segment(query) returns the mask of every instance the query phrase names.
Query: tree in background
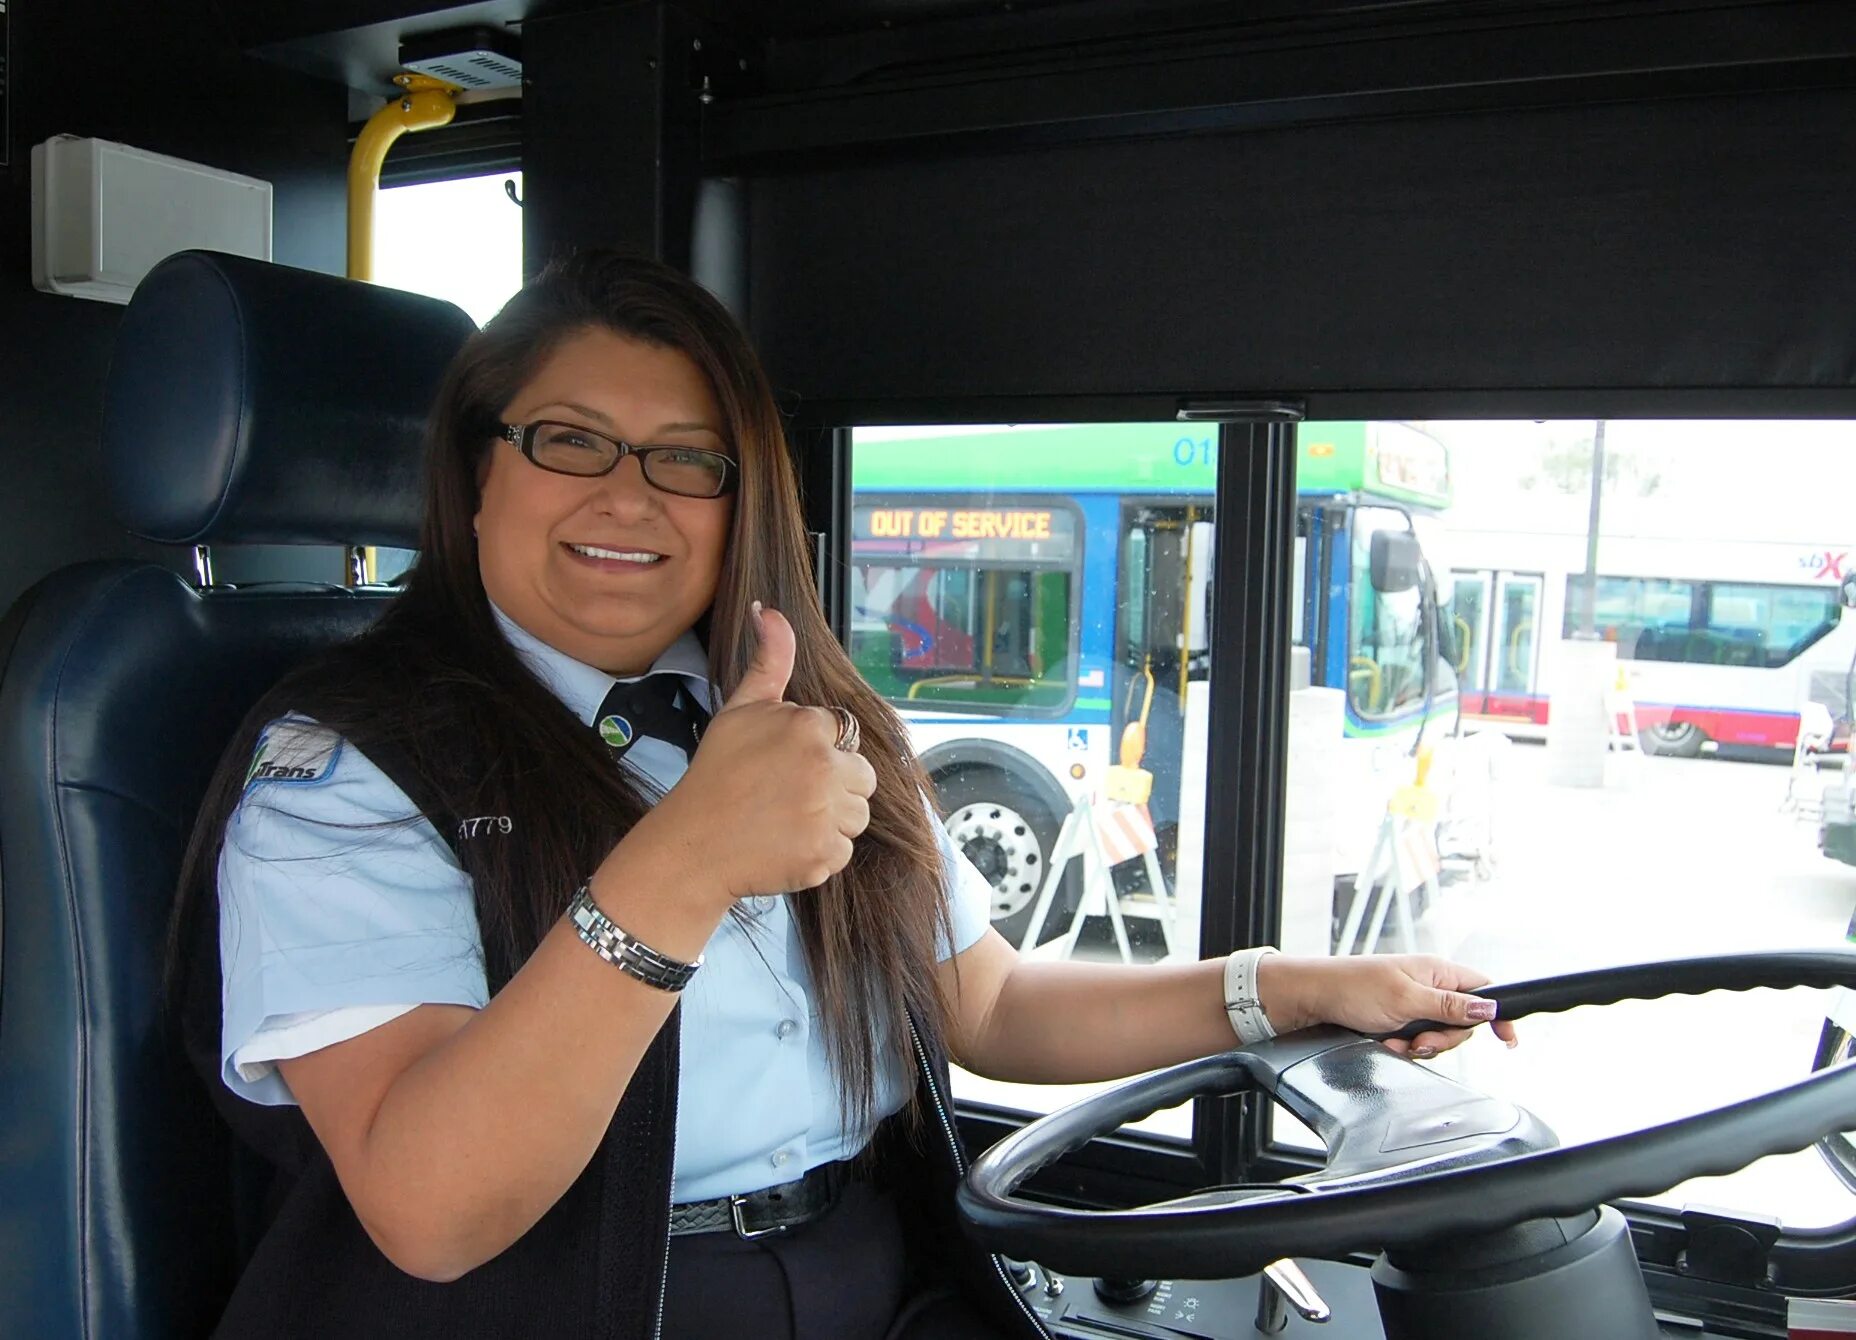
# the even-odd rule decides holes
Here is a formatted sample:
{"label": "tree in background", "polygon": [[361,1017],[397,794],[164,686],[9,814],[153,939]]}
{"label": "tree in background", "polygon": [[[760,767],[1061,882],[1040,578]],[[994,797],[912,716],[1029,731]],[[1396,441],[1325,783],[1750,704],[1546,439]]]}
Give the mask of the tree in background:
{"label": "tree in background", "polygon": [[[1575,437],[1548,440],[1543,443],[1534,466],[1521,474],[1518,483],[1525,490],[1550,490],[1569,495],[1585,494],[1591,489],[1597,432],[1594,426]],[[1604,487],[1608,494],[1626,486],[1639,497],[1648,497],[1656,493],[1663,481],[1662,469],[1633,451],[1621,450],[1614,444],[1607,444],[1604,451]]]}

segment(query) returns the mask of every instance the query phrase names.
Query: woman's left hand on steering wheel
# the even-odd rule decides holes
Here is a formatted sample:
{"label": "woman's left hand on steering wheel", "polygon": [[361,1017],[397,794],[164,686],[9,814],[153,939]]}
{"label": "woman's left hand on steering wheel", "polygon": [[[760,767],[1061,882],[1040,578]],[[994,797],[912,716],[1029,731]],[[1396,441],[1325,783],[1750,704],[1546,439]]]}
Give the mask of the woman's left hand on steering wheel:
{"label": "woman's left hand on steering wheel", "polygon": [[1278,1034],[1326,1022],[1368,1034],[1395,1032],[1414,1020],[1427,1019],[1463,1025],[1458,1028],[1427,1031],[1410,1040],[1388,1039],[1383,1046],[1424,1059],[1460,1045],[1478,1022],[1490,1022],[1493,1032],[1512,1048],[1517,1040],[1513,1023],[1494,1018],[1495,1002],[1469,994],[1492,980],[1484,974],[1442,958],[1426,955],[1381,955],[1329,958],[1268,955],[1259,963],[1257,989],[1266,1013]]}

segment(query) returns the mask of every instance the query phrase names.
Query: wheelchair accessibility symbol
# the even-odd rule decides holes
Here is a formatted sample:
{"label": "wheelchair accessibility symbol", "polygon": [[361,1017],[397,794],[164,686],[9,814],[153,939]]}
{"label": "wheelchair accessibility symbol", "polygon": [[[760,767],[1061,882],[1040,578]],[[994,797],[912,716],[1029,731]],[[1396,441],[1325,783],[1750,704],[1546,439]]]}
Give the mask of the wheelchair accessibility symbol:
{"label": "wheelchair accessibility symbol", "polygon": [[1067,746],[1070,752],[1088,752],[1088,728],[1073,727],[1068,729],[1067,736]]}

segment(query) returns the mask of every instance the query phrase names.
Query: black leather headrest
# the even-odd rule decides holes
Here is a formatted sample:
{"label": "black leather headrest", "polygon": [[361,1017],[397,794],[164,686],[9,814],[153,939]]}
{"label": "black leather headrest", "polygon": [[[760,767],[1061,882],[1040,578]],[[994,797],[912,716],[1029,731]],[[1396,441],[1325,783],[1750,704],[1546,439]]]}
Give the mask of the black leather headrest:
{"label": "black leather headrest", "polygon": [[421,507],[421,435],[443,371],[475,326],[452,304],[392,289],[242,258],[192,251],[166,258],[142,280],[124,314],[110,368],[103,425],[103,456],[110,493],[119,519],[140,536],[171,543],[368,544],[415,548]]}

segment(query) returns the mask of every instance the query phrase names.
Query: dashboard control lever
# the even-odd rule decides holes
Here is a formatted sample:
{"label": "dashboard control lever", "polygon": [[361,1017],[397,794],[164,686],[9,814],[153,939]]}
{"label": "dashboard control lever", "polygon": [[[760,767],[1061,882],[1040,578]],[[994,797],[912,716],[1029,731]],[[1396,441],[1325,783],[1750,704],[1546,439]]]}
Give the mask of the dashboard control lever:
{"label": "dashboard control lever", "polygon": [[1103,1277],[1096,1279],[1094,1286],[1096,1294],[1104,1301],[1117,1304],[1130,1304],[1141,1301],[1154,1293],[1158,1286],[1158,1281],[1150,1279],[1127,1279]]}
{"label": "dashboard control lever", "polygon": [[1281,1333],[1287,1326],[1289,1308],[1293,1308],[1303,1319],[1312,1323],[1325,1323],[1331,1318],[1331,1311],[1302,1270],[1292,1260],[1282,1259],[1267,1265],[1261,1274],[1255,1328],[1260,1334],[1272,1335]]}

